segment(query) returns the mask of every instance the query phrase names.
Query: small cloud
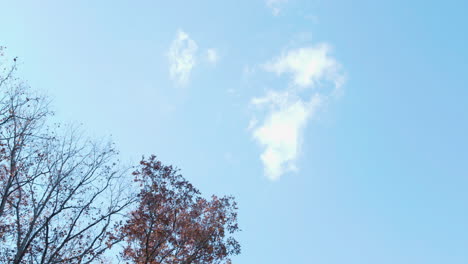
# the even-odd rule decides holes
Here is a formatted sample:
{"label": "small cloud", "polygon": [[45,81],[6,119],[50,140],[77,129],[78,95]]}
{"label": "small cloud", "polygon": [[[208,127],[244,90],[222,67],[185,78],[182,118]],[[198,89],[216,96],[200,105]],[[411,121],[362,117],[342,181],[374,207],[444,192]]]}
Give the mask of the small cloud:
{"label": "small cloud", "polygon": [[227,92],[230,96],[234,96],[238,95],[238,91],[237,90],[233,88],[229,88],[228,90],[227,88]]}
{"label": "small cloud", "polygon": [[249,130],[249,131],[254,129],[258,123],[257,117],[256,119],[255,117],[253,118],[249,121],[249,126],[248,124],[247,130]]}
{"label": "small cloud", "polygon": [[281,7],[289,1],[287,0],[266,0],[266,5],[271,9],[274,16],[278,16],[279,15],[281,11]]}
{"label": "small cloud", "polygon": [[255,74],[256,69],[255,68],[255,67],[247,65],[246,64],[243,68],[242,73],[243,77],[247,78],[254,74]]}
{"label": "small cloud", "polygon": [[196,63],[195,55],[197,51],[198,47],[195,41],[191,39],[187,33],[181,30],[179,30],[176,37],[173,41],[171,45],[168,53],[168,57],[170,66],[169,70],[170,72],[170,78],[174,81],[179,85],[186,85],[190,78],[190,74],[192,70]]}
{"label": "small cloud", "polygon": [[264,167],[265,175],[271,180],[278,180],[283,173],[296,170],[295,162],[299,153],[303,131],[308,121],[313,115],[321,102],[320,95],[314,95],[307,101],[287,92],[279,93],[275,92],[271,92],[262,98],[256,98],[252,100],[252,104],[261,107],[268,106],[267,114],[264,122],[257,127],[257,119],[252,119],[248,129],[253,129],[253,137],[264,149],[260,157]]}
{"label": "small cloud", "polygon": [[207,49],[206,53],[206,57],[209,63],[210,62],[212,64],[217,64],[217,63],[219,60],[219,56],[217,51],[215,50],[217,49]]}
{"label": "small cloud", "polygon": [[331,48],[326,44],[319,44],[315,46],[296,49],[288,52],[268,63],[264,65],[264,69],[267,71],[276,73],[278,75],[288,73],[292,75],[292,80],[293,84],[302,87],[308,87],[315,86],[321,80],[327,80],[335,82],[339,85],[341,76],[339,72],[341,66],[336,60],[329,55]]}

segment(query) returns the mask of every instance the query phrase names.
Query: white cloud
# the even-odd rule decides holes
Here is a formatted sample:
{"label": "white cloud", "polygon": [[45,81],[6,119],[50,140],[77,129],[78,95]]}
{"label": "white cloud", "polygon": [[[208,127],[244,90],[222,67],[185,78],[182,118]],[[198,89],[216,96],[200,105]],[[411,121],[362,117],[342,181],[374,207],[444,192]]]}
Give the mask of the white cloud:
{"label": "white cloud", "polygon": [[292,80],[293,84],[302,87],[309,87],[317,85],[319,81],[326,80],[336,82],[335,86],[341,86],[341,81],[340,66],[335,59],[330,56],[330,47],[326,44],[319,44],[319,45],[292,50],[269,62],[264,65],[265,70],[281,75],[284,73],[288,73],[292,75]]}
{"label": "white cloud", "polygon": [[[264,122],[253,129],[253,137],[265,148],[260,157],[264,166],[265,175],[271,180],[278,180],[283,173],[296,170],[295,162],[299,153],[302,136],[303,131],[309,119],[314,113],[320,104],[321,100],[319,95],[314,95],[309,101],[304,101],[300,98],[287,92],[283,93],[270,92],[268,95],[262,98],[256,98],[252,100],[252,104],[259,106],[268,106],[269,110]],[[250,127],[255,126],[257,121],[251,121]]]}
{"label": "white cloud", "polygon": [[287,0],[266,0],[266,4],[272,11],[273,15],[278,16],[281,11],[281,6],[289,1]]}
{"label": "white cloud", "polygon": [[[315,46],[305,47],[291,50],[263,65],[264,70],[281,75],[287,73],[291,75],[291,80],[282,92],[270,90],[265,97],[251,99],[251,104],[259,108],[267,109],[266,116],[261,123],[255,116],[251,121],[249,128],[253,137],[263,148],[260,158],[264,166],[265,175],[272,180],[278,180],[284,173],[297,170],[295,164],[300,152],[303,132],[307,124],[321,106],[331,97],[335,95],[344,82],[340,64],[330,56],[330,47],[324,43]],[[328,84],[329,89],[317,89],[312,97],[304,97],[305,89],[312,89],[323,84]],[[296,89],[298,87],[303,89]]]}
{"label": "white cloud", "polygon": [[197,51],[198,47],[195,41],[190,38],[188,34],[181,30],[179,30],[176,37],[173,41],[171,45],[168,53],[168,57],[170,66],[169,70],[171,79],[175,81],[179,85],[186,85],[190,78],[190,74],[192,70],[196,63],[195,54]]}
{"label": "white cloud", "polygon": [[217,49],[207,49],[206,53],[206,57],[209,63],[210,62],[212,64],[216,64],[219,60],[219,56],[217,51],[215,50]]}

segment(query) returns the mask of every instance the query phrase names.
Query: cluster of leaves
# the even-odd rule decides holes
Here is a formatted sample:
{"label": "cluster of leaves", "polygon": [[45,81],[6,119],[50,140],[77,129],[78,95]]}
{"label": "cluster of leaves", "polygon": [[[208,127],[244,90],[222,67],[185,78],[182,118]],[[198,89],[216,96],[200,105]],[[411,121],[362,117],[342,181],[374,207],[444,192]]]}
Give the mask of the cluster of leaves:
{"label": "cluster of leaves", "polygon": [[[1,66],[0,71],[0,263],[106,263],[106,252],[117,254],[110,261],[122,258],[128,263],[162,264],[167,263],[228,263],[230,256],[240,253],[239,243],[230,235],[239,230],[237,224],[236,203],[232,197],[213,197],[209,200],[204,199],[196,189],[170,166],[163,166],[153,155],[147,160],[143,160],[132,175],[118,165],[117,153],[112,144],[104,144],[85,139],[72,126],[64,130],[47,124],[51,114],[46,97],[32,94],[28,86],[15,77],[16,59],[10,67]],[[128,190],[125,180],[132,177],[138,186],[136,190]],[[0,59],[4,49],[0,47]]]}

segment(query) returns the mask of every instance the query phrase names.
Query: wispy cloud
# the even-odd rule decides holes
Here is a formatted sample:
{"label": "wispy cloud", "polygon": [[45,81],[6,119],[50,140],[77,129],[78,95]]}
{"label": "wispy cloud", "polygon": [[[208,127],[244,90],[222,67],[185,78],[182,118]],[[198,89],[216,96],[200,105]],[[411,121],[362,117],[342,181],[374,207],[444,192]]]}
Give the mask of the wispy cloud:
{"label": "wispy cloud", "polygon": [[206,54],[206,59],[212,64],[217,64],[218,60],[219,62],[219,57],[218,53],[216,49],[210,48],[211,49],[207,49]]}
{"label": "wispy cloud", "polygon": [[176,37],[173,41],[169,49],[168,55],[169,63],[170,78],[178,85],[186,85],[189,81],[191,72],[196,63],[195,55],[197,51],[198,47],[195,41],[191,39],[187,33],[181,30],[179,30]]}
{"label": "wispy cloud", "polygon": [[280,14],[281,10],[281,8],[284,4],[288,2],[290,0],[266,0],[266,4],[271,10],[273,14],[274,15],[276,16]]}
{"label": "wispy cloud", "polygon": [[[262,123],[255,117],[249,126],[253,137],[263,148],[260,158],[264,166],[265,175],[272,180],[277,180],[285,173],[296,170],[296,161],[300,152],[303,132],[307,124],[327,98],[334,94],[337,89],[342,86],[344,80],[340,65],[330,54],[330,48],[324,44],[290,50],[278,57],[263,65],[264,70],[280,75],[288,74],[292,77],[286,88],[280,92],[271,90],[263,97],[252,99],[251,104],[267,111]],[[312,96],[301,96],[300,91],[313,88],[326,83],[332,89],[318,89],[313,91]]]}
{"label": "wispy cloud", "polygon": [[314,46],[295,49],[289,51],[277,58],[269,62],[264,65],[265,70],[276,73],[278,75],[289,73],[292,77],[292,83],[300,87],[305,87],[316,86],[321,81],[326,80],[336,82],[336,85],[340,86],[341,79],[340,75],[340,65],[335,59],[330,56],[330,46],[322,43]]}

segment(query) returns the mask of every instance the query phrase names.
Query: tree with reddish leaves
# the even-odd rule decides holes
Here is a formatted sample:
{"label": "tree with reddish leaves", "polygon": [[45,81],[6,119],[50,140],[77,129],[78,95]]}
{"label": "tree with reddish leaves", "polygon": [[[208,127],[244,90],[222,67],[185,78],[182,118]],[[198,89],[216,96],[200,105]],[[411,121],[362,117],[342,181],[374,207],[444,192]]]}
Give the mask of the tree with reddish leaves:
{"label": "tree with reddish leaves", "polygon": [[233,197],[225,197],[219,198],[214,196],[209,200],[202,198],[199,191],[186,180],[171,166],[165,166],[152,155],[149,159],[141,161],[140,166],[134,173],[135,181],[140,185],[141,190],[138,196],[139,200],[138,208],[132,212],[130,218],[121,230],[123,238],[126,244],[123,253],[123,258],[136,264],[203,263],[230,263],[229,257],[240,253],[239,243],[230,235],[239,230],[237,223],[237,207]]}

